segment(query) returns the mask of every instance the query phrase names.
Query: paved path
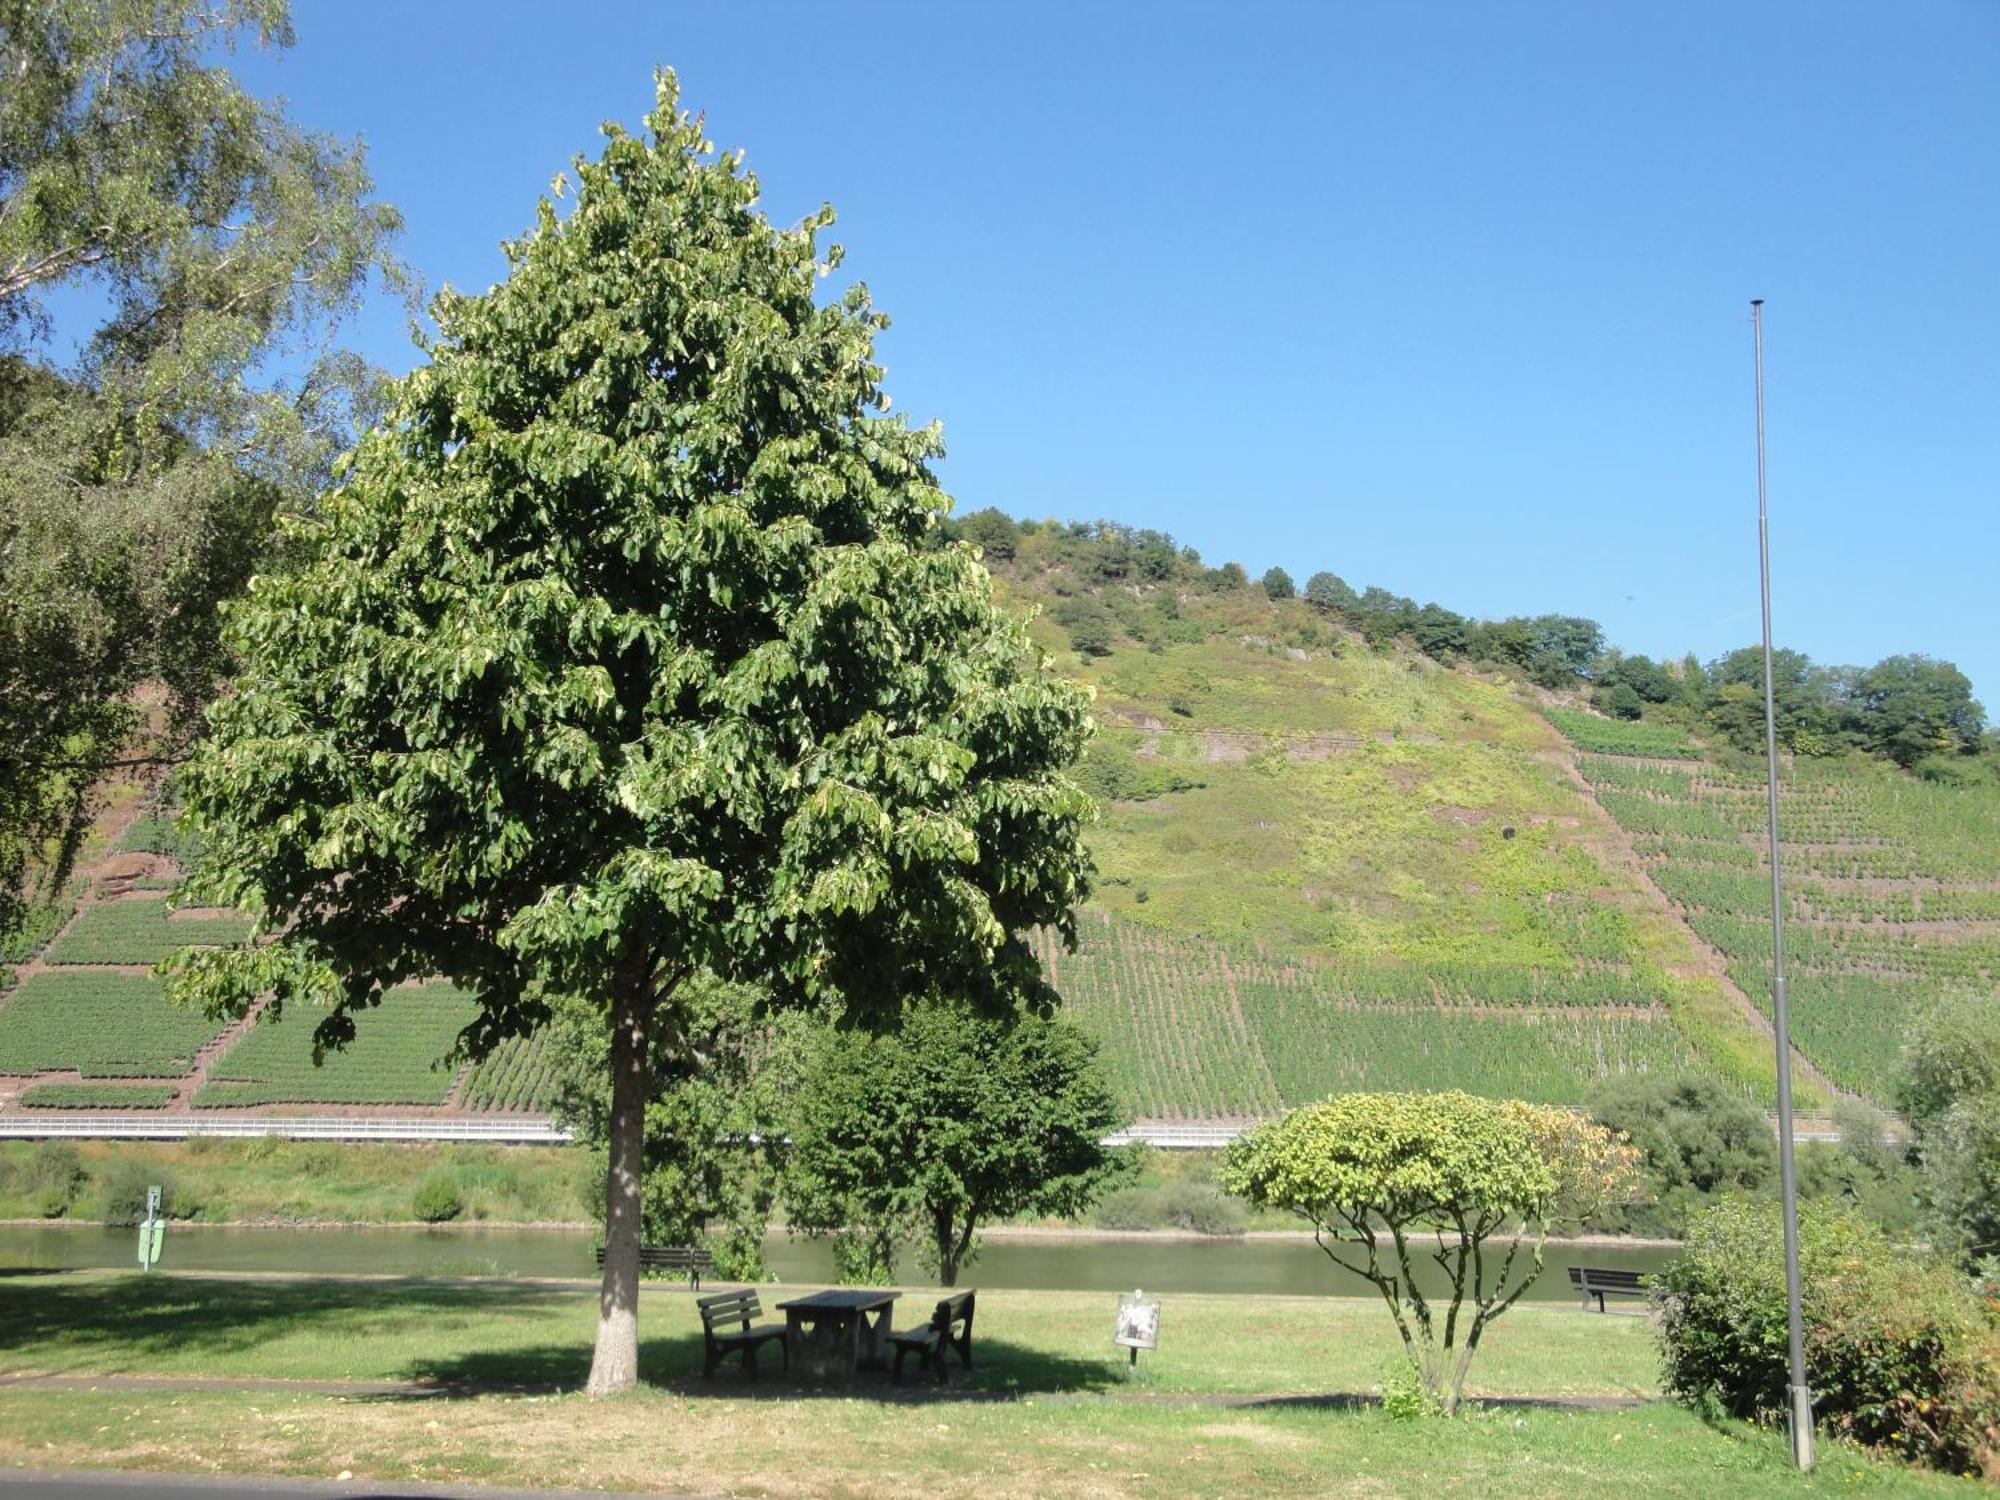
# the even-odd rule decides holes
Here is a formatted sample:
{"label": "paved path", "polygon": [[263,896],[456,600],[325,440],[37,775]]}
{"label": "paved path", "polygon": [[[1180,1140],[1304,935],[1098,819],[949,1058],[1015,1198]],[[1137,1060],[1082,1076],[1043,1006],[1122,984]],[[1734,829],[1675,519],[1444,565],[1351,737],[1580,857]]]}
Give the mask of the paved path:
{"label": "paved path", "polygon": [[[350,1500],[582,1500],[587,1493],[600,1500],[603,1492],[517,1489],[414,1482],[382,1482],[364,1479],[322,1480],[229,1476],[207,1476],[118,1471],[0,1470],[0,1500],[136,1500],[153,1494],[179,1500],[300,1500],[304,1497],[337,1496]],[[712,1497],[659,1492],[630,1492],[629,1500],[716,1500]]]}

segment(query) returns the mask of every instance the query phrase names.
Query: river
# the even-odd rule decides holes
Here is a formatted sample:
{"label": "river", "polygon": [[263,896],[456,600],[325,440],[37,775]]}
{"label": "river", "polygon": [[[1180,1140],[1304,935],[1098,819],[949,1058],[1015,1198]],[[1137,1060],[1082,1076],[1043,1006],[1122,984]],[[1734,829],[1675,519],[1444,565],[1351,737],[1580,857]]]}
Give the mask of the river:
{"label": "river", "polygon": [[[1290,1237],[1118,1238],[1004,1235],[990,1239],[961,1281],[981,1287],[1048,1290],[1202,1292],[1260,1295],[1373,1295],[1365,1282],[1334,1267],[1310,1241]],[[592,1277],[592,1237],[585,1231],[502,1228],[249,1228],[172,1225],[167,1230],[160,1267],[173,1270],[369,1274],[447,1277]],[[135,1230],[54,1225],[0,1226],[0,1267],[135,1268]],[[1673,1252],[1667,1248],[1561,1244],[1549,1246],[1546,1271],[1527,1297],[1548,1302],[1572,1298],[1565,1268],[1574,1264],[1652,1272],[1660,1269]],[[773,1276],[786,1284],[827,1284],[834,1274],[826,1246],[780,1233],[766,1241]],[[898,1270],[909,1285],[926,1280],[908,1259]]]}

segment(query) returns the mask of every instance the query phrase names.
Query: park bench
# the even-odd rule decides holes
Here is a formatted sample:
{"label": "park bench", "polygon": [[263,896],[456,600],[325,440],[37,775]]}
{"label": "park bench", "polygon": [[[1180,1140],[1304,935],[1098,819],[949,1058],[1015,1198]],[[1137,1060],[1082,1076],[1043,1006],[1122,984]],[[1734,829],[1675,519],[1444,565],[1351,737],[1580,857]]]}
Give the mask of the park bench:
{"label": "park bench", "polygon": [[913,1354],[918,1356],[920,1368],[931,1368],[941,1384],[947,1377],[945,1349],[949,1347],[956,1350],[964,1367],[971,1368],[970,1349],[976,1292],[966,1291],[946,1296],[937,1302],[930,1320],[919,1327],[890,1331],[886,1340],[895,1352],[892,1379],[900,1381],[904,1359]]}
{"label": "park bench", "polygon": [[[703,1322],[705,1346],[705,1376],[712,1377],[718,1362],[732,1355],[742,1353],[748,1375],[753,1379],[758,1374],[757,1351],[763,1343],[775,1341],[779,1344],[785,1368],[789,1370],[789,1353],[784,1325],[753,1323],[762,1312],[757,1294],[749,1289],[697,1299],[697,1306]],[[740,1325],[733,1329],[725,1326],[732,1323]]]}
{"label": "park bench", "polygon": [[1647,1283],[1650,1279],[1647,1273],[1625,1270],[1572,1266],[1567,1269],[1572,1286],[1581,1294],[1581,1306],[1588,1310],[1594,1297],[1599,1313],[1606,1311],[1605,1301],[1606,1297],[1648,1298],[1650,1293]]}
{"label": "park bench", "polygon": [[[640,1265],[642,1272],[656,1270],[685,1272],[693,1289],[698,1292],[702,1275],[714,1271],[714,1262],[709,1250],[696,1246],[642,1246],[640,1250]],[[605,1258],[605,1250],[600,1245],[595,1252],[596,1264],[601,1271]]]}

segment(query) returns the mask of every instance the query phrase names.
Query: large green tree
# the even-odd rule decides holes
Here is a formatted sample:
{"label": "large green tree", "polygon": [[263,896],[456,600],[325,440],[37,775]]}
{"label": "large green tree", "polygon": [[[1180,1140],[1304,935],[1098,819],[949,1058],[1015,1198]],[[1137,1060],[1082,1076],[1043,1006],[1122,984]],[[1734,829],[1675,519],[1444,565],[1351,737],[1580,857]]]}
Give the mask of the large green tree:
{"label": "large green tree", "polygon": [[179,726],[218,680],[215,601],[240,589],[279,509],[306,507],[373,397],[371,372],[328,346],[333,326],[377,276],[404,280],[387,247],[398,225],[395,211],[374,201],[360,146],[300,131],[275,105],[246,94],[217,58],[243,34],[278,47],[291,39],[283,0],[0,0],[0,781],[0,937],[16,921],[30,874],[61,882],[96,779],[126,755],[145,720],[133,690],[148,679],[165,684]]}
{"label": "large green tree", "polygon": [[984,1017],[960,1002],[933,1001],[913,1005],[896,1031],[875,1037],[831,1030],[809,1051],[789,1113],[790,1145],[786,1170],[791,1223],[808,1231],[844,1234],[865,1254],[848,1264],[882,1273],[881,1255],[902,1234],[914,1233],[941,1285],[955,1285],[960,1269],[976,1252],[979,1225],[1019,1214],[1075,1217],[1126,1169],[1126,1158],[1102,1146],[1104,1136],[1124,1123],[1090,1039],[1069,1022],[1028,1012]]}
{"label": "large green tree", "polygon": [[994,1008],[1048,997],[1025,933],[1046,923],[1069,935],[1088,875],[1080,833],[1092,806],[1068,775],[1090,728],[1084,690],[1058,679],[995,599],[971,547],[943,538],[947,502],[927,470],[939,437],[888,415],[872,344],[884,321],[859,284],[823,304],[815,294],[839,258],[817,244],[830,210],[783,230],[766,221],[739,153],[718,156],[664,74],[644,135],[608,125],[602,157],[577,163],[574,206],[544,200],[502,283],[483,296],[441,295],[429,361],[396,386],[388,420],[365,437],[317,519],[295,523],[297,564],[256,582],[228,626],[243,665],[183,778],[190,818],[207,851],[196,890],[253,911],[266,944],[188,954],[177,966],[177,988],[211,1007],[240,1012],[267,990],[283,1010],[316,1012],[318,1041],[337,1046],[389,985],[419,973],[451,976],[481,1002],[462,1041],[472,1054],[543,1024],[558,996],[596,1006],[610,1035],[606,1256],[592,1392],[634,1383],[644,1117],[654,1045],[680,1046],[682,988],[704,972],[761,985],[772,1006],[841,1002],[855,1020],[878,1020],[905,997],[942,993]]}

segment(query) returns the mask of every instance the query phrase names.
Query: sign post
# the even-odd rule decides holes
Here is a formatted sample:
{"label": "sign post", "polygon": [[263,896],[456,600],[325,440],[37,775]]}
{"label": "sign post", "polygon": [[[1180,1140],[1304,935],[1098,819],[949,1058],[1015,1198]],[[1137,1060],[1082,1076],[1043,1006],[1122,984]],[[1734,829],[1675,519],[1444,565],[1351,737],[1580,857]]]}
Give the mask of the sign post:
{"label": "sign post", "polygon": [[1131,1366],[1136,1367],[1139,1349],[1156,1350],[1157,1344],[1160,1305],[1157,1299],[1147,1299],[1140,1289],[1131,1294],[1121,1294],[1113,1343],[1129,1350]]}
{"label": "sign post", "polygon": [[149,1271],[158,1263],[163,1239],[164,1221],[161,1215],[161,1189],[157,1184],[148,1187],[146,1214],[138,1229],[138,1258],[142,1271]]}

